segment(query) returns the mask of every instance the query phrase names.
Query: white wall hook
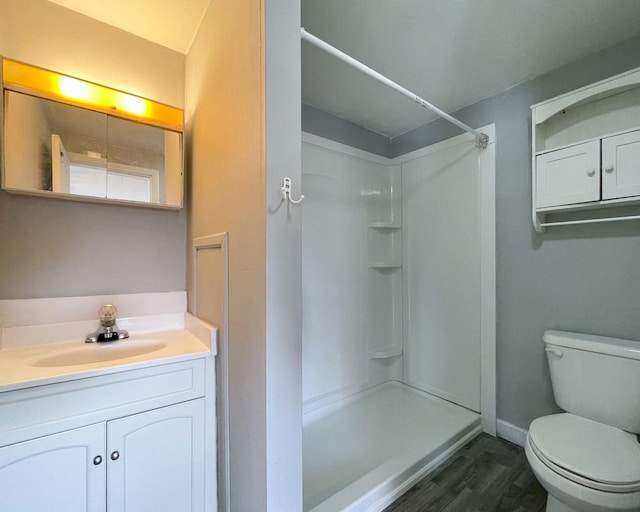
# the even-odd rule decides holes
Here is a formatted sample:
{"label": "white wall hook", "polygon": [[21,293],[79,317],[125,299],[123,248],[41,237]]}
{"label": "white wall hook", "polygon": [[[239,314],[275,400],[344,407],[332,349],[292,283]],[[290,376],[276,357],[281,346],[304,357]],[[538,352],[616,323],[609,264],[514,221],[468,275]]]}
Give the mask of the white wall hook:
{"label": "white wall hook", "polygon": [[291,197],[291,180],[288,176],[283,179],[283,184],[281,188],[283,199],[290,201],[293,204],[297,204],[301,203],[305,196],[301,194],[299,199],[295,200]]}

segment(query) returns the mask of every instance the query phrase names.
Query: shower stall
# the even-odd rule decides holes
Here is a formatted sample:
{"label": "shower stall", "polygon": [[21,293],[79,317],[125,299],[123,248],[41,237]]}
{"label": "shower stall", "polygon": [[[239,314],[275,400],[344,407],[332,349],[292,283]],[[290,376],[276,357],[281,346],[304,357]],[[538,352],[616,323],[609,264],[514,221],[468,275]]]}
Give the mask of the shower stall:
{"label": "shower stall", "polygon": [[420,97],[301,28],[302,39],[355,68],[468,132],[463,135],[390,159],[306,133],[302,134],[302,188],[305,194],[302,221],[303,486],[305,512],[380,511],[482,430],[495,435],[495,126],[487,126],[477,130],[448,115]]}
{"label": "shower stall", "polygon": [[303,132],[302,149],[302,187],[305,197],[302,209],[303,269],[303,414],[304,511],[323,512],[380,510],[481,431],[495,433],[495,297],[494,126],[480,129],[490,137],[487,148],[479,148],[473,135],[465,134],[391,160]]}

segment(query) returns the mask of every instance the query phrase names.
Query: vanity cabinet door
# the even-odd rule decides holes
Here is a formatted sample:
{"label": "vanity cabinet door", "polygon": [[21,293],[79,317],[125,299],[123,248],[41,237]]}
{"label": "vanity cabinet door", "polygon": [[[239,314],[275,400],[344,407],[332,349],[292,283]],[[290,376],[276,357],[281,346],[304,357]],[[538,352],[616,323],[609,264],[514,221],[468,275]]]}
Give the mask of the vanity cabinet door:
{"label": "vanity cabinet door", "polygon": [[540,208],[588,202],[600,200],[600,141],[596,140],[562,149],[548,152],[536,157],[536,207]]}
{"label": "vanity cabinet door", "polygon": [[106,506],[104,489],[106,472],[105,443],[105,424],[103,423],[56,434],[0,448],[0,510],[10,512],[104,512]]}
{"label": "vanity cabinet door", "polygon": [[204,505],[204,399],[199,399],[108,422],[107,428],[107,445],[108,471],[107,476],[108,512],[203,512]]}
{"label": "vanity cabinet door", "polygon": [[640,196],[640,130],[605,138],[602,141],[602,189],[603,199],[611,199],[635,196]]}

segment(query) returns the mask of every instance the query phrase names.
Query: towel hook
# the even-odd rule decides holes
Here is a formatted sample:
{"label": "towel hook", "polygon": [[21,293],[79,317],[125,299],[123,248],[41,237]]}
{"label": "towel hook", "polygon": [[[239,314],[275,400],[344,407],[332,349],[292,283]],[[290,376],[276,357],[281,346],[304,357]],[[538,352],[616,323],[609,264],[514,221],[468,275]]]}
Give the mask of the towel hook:
{"label": "towel hook", "polygon": [[283,179],[283,184],[281,188],[283,199],[290,201],[293,204],[297,204],[301,203],[305,196],[301,194],[299,199],[295,200],[291,197],[291,180],[288,176]]}

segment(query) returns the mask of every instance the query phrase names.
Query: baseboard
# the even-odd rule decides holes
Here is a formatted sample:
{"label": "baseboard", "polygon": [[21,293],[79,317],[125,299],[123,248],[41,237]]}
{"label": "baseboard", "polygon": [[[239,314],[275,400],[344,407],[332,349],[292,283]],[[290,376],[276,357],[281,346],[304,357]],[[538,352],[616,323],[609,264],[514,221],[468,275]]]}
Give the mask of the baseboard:
{"label": "baseboard", "polygon": [[497,436],[522,447],[524,446],[528,431],[514,425],[503,420],[497,419]]}

